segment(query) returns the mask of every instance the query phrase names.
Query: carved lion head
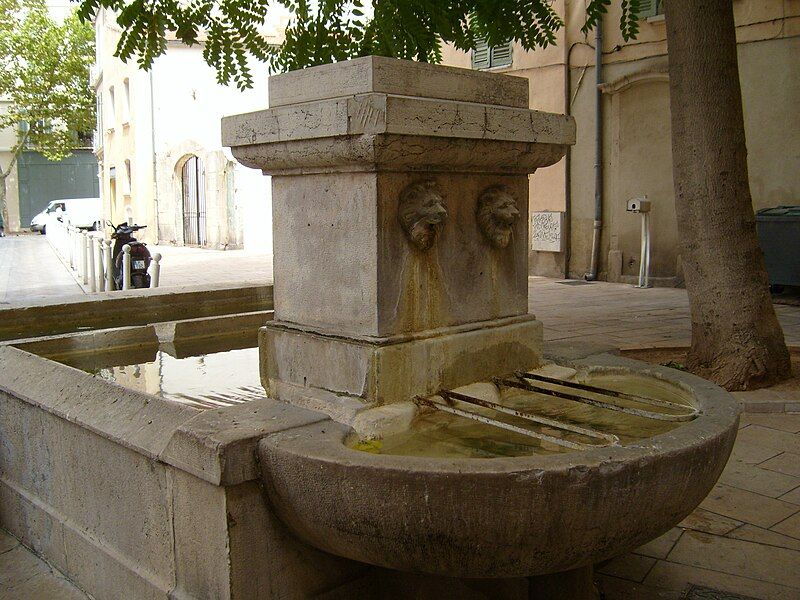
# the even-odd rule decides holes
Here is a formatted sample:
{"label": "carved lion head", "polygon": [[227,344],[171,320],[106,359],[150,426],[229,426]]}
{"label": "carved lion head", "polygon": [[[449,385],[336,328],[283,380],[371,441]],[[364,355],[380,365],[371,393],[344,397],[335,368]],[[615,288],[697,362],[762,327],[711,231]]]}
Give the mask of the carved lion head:
{"label": "carved lion head", "polygon": [[410,184],[401,192],[398,213],[399,221],[411,243],[420,250],[427,250],[432,246],[448,214],[442,198],[438,191],[435,181],[427,180]]}
{"label": "carved lion head", "polygon": [[514,199],[504,186],[494,186],[485,190],[479,198],[477,207],[476,218],[481,231],[486,239],[496,248],[504,248],[508,246],[513,236],[513,227],[520,214]]}

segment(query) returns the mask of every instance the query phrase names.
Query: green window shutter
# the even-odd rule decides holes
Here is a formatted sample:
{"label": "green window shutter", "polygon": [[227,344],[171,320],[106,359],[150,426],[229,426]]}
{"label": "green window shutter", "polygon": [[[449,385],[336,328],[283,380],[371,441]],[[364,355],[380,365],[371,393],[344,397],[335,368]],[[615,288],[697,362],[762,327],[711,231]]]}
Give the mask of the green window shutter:
{"label": "green window shutter", "polygon": [[490,50],[485,40],[476,40],[476,45],[472,52],[472,69],[484,69],[490,67]]}
{"label": "green window shutter", "polygon": [[659,12],[659,4],[662,4],[657,0],[639,0],[639,20],[644,19],[650,17],[656,16]]}
{"label": "green window shutter", "polygon": [[512,49],[511,42],[503,45],[492,47],[490,53],[490,63],[492,67],[498,67],[511,65],[512,61]]}

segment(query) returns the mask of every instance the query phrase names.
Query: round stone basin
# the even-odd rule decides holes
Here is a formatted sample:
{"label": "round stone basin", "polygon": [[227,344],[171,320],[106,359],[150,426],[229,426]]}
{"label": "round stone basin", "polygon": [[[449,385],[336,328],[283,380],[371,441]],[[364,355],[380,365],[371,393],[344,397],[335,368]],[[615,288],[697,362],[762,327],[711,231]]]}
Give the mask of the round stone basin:
{"label": "round stone basin", "polygon": [[[623,553],[664,533],[688,515],[708,494],[722,471],[735,440],[739,410],[729,393],[702,379],[672,370],[605,355],[592,358],[601,365],[601,376],[643,375],[675,386],[698,411],[697,416],[643,436],[618,436],[621,443],[573,449],[542,447],[522,455],[490,458],[443,455],[439,449],[376,453],[356,450],[353,432],[348,426],[328,421],[264,438],[260,444],[263,478],[270,501],[286,525],[302,540],[327,552],[367,563],[404,571],[463,577],[486,578],[533,576],[574,570]],[[391,434],[384,440],[391,450]]]}

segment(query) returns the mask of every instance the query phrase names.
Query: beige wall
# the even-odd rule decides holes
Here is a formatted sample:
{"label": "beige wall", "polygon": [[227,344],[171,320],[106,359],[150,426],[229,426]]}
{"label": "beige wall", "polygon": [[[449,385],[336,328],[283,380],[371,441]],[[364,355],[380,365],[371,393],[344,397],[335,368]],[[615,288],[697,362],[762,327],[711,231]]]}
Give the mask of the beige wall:
{"label": "beige wall", "polygon": [[[271,239],[269,179],[237,163],[221,145],[220,120],[221,116],[265,108],[267,100],[267,75],[265,66],[253,64],[255,83],[252,89],[242,92],[233,85],[223,86],[216,83],[215,73],[202,59],[202,46],[188,47],[170,41],[167,53],[156,60],[150,73],[140,70],[134,62],[124,63],[113,56],[120,33],[113,17],[102,11],[96,24],[98,44],[95,84],[103,106],[103,127],[96,152],[101,165],[101,191],[106,217],[116,223],[126,220],[129,213],[137,223],[148,225],[143,237],[148,242],[184,244],[181,168],[191,156],[198,156],[204,165],[206,211],[205,246],[215,248],[240,248],[247,242],[248,222],[260,222],[258,237],[251,235],[248,248],[271,251]],[[130,108],[126,109],[125,80],[130,88]],[[130,162],[131,178],[128,182],[126,161]],[[114,92],[114,110],[111,106],[111,88]],[[117,175],[111,180],[112,167]]]}
{"label": "beige wall", "polygon": [[[638,39],[626,44],[619,30],[619,4],[613,3],[604,19],[604,55],[603,134],[604,206],[600,264],[601,278],[630,281],[638,274],[640,217],[624,211],[627,199],[645,194],[653,201],[651,273],[661,285],[680,284],[680,264],[672,185],[667,50],[663,16],[641,21]],[[739,49],[739,61],[748,148],[748,161],[754,208],[799,203],[800,195],[800,121],[797,117],[800,93],[800,3],[792,0],[740,0],[734,3]],[[530,79],[531,108],[565,113],[564,82],[566,55],[570,49],[571,114],[577,119],[577,142],[571,153],[571,239],[570,276],[581,277],[589,270],[594,209],[594,31],[584,35],[580,30],[585,18],[584,2],[562,0],[553,4],[568,24],[560,33],[557,46],[531,52],[515,46],[512,66],[501,71]],[[565,160],[531,176],[531,210],[565,210]],[[564,254],[531,252],[531,274],[564,276]],[[470,67],[469,55],[448,48],[445,53],[446,64]]]}

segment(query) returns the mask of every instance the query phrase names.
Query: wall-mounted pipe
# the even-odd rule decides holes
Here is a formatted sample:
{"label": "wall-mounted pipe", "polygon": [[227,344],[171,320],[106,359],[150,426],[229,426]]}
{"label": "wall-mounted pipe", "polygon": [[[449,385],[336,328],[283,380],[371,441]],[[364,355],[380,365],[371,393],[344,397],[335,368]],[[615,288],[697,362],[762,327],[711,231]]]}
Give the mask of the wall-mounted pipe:
{"label": "wall-mounted pipe", "polygon": [[595,72],[596,78],[595,101],[595,161],[594,165],[595,175],[595,210],[593,228],[590,271],[583,277],[590,282],[597,279],[599,266],[600,242],[602,223],[603,201],[603,173],[602,169],[603,149],[602,98],[601,86],[603,82],[602,31],[602,16],[597,21],[595,36]]}

